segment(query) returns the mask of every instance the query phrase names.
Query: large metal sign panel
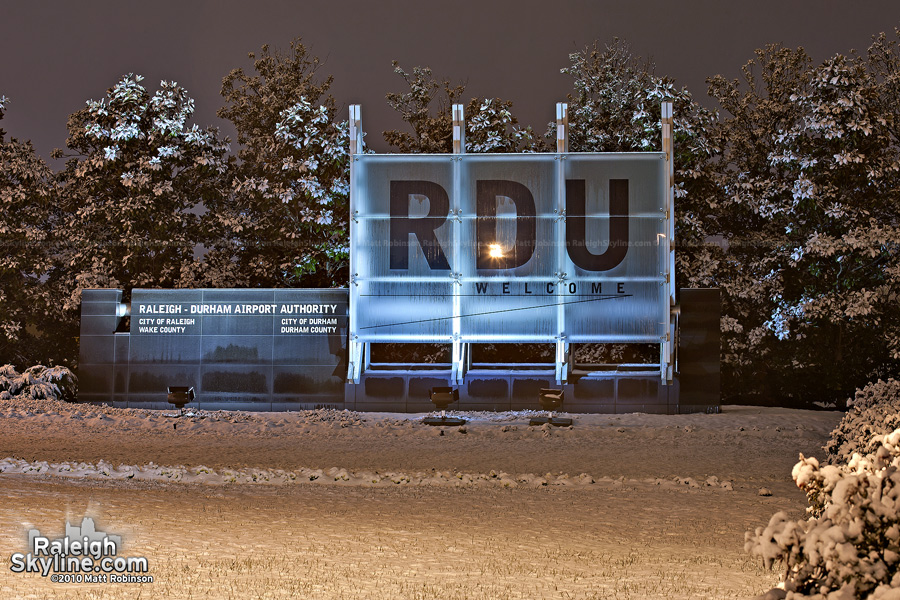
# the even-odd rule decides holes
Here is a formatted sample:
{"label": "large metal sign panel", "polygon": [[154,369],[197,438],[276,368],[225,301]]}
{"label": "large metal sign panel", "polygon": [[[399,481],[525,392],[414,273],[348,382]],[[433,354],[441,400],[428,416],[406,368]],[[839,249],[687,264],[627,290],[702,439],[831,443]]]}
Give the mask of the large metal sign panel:
{"label": "large metal sign panel", "polygon": [[194,387],[199,407],[244,407],[259,410],[263,404],[279,411],[343,402],[346,370],[347,290],[289,289],[192,289],[160,290],[134,289],[131,295],[129,331],[121,327],[127,308],[118,302],[123,294],[117,290],[87,290],[83,291],[79,373],[82,383],[79,396],[86,401],[110,401],[130,406],[167,405],[167,388],[171,386]]}
{"label": "large metal sign panel", "polygon": [[659,342],[665,339],[669,306],[667,285],[669,245],[666,209],[666,165],[663,153],[578,154],[411,155],[354,155],[351,170],[351,241],[350,332],[353,342],[451,341],[472,342],[616,342]]}

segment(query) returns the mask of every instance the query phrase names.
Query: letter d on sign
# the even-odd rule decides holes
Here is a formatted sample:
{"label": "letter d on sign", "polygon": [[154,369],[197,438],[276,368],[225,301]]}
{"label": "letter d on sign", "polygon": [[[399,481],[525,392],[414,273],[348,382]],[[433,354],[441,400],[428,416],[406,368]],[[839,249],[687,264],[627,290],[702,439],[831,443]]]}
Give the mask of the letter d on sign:
{"label": "letter d on sign", "polygon": [[[501,180],[478,180],[476,184],[477,217],[476,224],[477,252],[476,269],[507,269],[519,267],[528,262],[534,254],[536,238],[536,210],[534,198],[530,190],[524,185],[515,181]],[[514,203],[516,211],[516,239],[507,256],[492,258],[487,249],[497,241],[497,197],[507,198]]]}

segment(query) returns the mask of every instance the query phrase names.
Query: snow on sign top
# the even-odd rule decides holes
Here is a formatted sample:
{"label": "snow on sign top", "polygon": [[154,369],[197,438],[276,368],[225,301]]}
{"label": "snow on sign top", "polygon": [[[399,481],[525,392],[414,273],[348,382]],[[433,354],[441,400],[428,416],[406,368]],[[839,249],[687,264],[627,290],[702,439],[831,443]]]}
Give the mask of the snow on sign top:
{"label": "snow on sign top", "polygon": [[668,310],[669,241],[666,208],[666,164],[664,153],[577,154],[354,155],[351,172],[351,337],[360,342],[413,341],[512,342],[659,342],[665,339]]}

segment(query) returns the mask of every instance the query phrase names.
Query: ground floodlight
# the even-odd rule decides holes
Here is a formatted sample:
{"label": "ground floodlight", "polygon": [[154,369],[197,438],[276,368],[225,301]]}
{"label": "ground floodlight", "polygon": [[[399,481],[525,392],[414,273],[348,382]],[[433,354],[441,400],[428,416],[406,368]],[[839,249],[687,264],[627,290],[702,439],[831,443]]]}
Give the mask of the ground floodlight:
{"label": "ground floodlight", "polygon": [[193,401],[195,397],[194,388],[187,386],[169,386],[167,389],[167,397],[168,401],[183,412],[185,405]]}
{"label": "ground floodlight", "polygon": [[571,426],[573,422],[571,418],[559,418],[553,416],[553,411],[558,409],[562,406],[564,398],[564,390],[560,389],[555,389],[541,388],[539,395],[539,402],[543,410],[548,412],[548,417],[535,417],[530,420],[530,425],[538,425],[549,424],[555,426]]}
{"label": "ground floodlight", "polygon": [[458,389],[446,386],[439,386],[431,389],[429,393],[431,401],[441,413],[440,417],[427,417],[423,420],[423,424],[437,426],[443,425],[452,426],[456,426],[465,424],[467,420],[456,417],[446,417],[446,410],[449,405],[459,400],[459,393]]}

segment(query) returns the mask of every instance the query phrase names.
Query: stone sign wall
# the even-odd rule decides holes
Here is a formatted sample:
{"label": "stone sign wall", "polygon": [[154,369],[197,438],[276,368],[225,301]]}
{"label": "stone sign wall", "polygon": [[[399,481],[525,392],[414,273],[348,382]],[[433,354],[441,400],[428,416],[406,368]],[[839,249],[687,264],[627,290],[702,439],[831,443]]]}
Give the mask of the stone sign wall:
{"label": "stone sign wall", "polygon": [[168,386],[194,387],[197,406],[205,409],[292,410],[322,406],[344,407],[348,290],[296,289],[257,289],[133,290],[130,308],[123,304],[121,290],[83,290],[79,372],[79,400],[109,403],[116,406],[166,408]]}

